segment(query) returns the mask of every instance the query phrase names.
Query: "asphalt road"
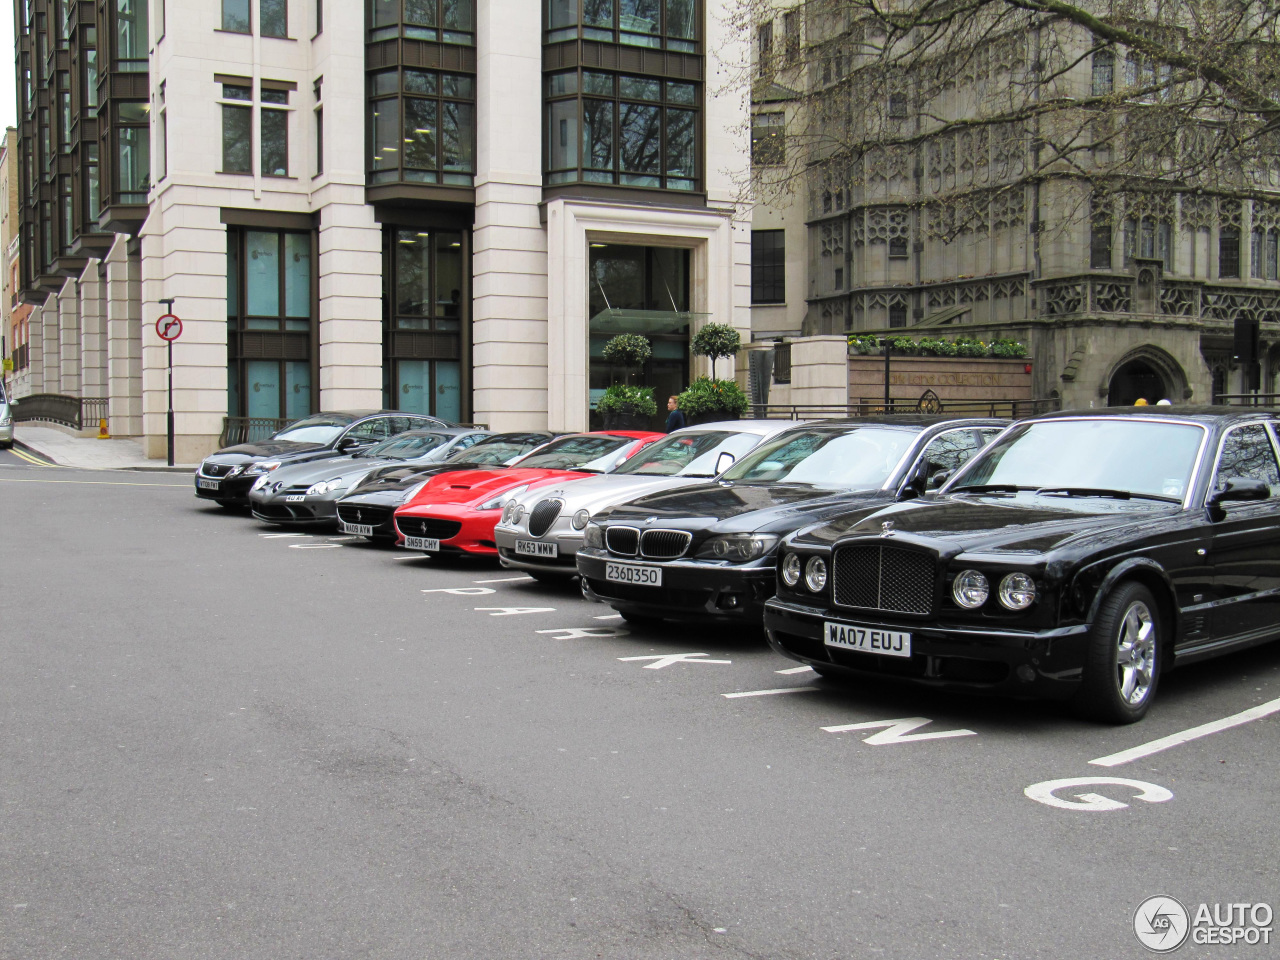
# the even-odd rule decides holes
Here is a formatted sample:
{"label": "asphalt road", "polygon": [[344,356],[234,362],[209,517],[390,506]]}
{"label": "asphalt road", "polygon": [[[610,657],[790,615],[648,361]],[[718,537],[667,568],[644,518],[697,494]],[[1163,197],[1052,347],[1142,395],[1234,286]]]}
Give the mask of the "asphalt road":
{"label": "asphalt road", "polygon": [[[1144,957],[1133,915],[1144,898],[1165,893],[1187,904],[1279,902],[1276,714],[1110,767],[1089,762],[1280,698],[1280,643],[1168,676],[1148,719],[1126,729],[1087,725],[1055,705],[946,696],[890,684],[833,685],[772,654],[756,636],[685,628],[628,632],[610,610],[483,563],[438,562],[336,536],[292,536],[194,499],[188,478],[165,474],[92,473],[13,462],[0,463],[0,552],[4,569],[0,640],[0,958],[156,958],[448,958],[899,958]],[[1084,784],[1056,790],[1069,809],[1028,798],[1026,788],[1048,780],[1104,777],[1140,780],[1140,786]],[[1179,956],[1263,958],[1277,947],[1187,945]],[[911,720],[836,732],[824,728]]]}

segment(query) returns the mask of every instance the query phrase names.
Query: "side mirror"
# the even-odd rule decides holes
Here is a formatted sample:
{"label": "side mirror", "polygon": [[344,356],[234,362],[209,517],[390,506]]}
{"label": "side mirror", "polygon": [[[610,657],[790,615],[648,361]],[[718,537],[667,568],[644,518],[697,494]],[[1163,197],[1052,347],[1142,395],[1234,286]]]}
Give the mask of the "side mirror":
{"label": "side mirror", "polygon": [[338,453],[347,453],[361,446],[361,441],[353,437],[345,437],[337,443],[335,448]]}
{"label": "side mirror", "polygon": [[921,497],[925,493],[928,474],[928,462],[922,458],[911,470],[899,491],[897,498],[900,502]]}
{"label": "side mirror", "polygon": [[1224,481],[1220,488],[1211,492],[1206,501],[1206,508],[1210,520],[1219,521],[1225,517],[1225,512],[1222,507],[1222,503],[1229,502],[1260,501],[1269,499],[1271,495],[1270,487],[1265,483],[1256,479],[1232,478]]}
{"label": "side mirror", "polygon": [[939,489],[950,479],[954,471],[947,469],[941,469],[928,478],[927,489],[931,491]]}
{"label": "side mirror", "polygon": [[723,451],[717,458],[715,468],[715,474],[718,475],[730,468],[736,461],[735,455],[727,451]]}

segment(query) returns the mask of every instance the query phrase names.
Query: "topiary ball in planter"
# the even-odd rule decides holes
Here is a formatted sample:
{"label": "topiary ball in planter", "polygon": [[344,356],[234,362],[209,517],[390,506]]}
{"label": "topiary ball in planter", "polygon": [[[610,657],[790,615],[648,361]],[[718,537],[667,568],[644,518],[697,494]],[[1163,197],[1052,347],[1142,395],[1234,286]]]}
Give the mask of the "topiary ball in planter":
{"label": "topiary ball in planter", "polygon": [[605,429],[626,430],[641,430],[649,428],[651,419],[658,411],[651,388],[637,387],[625,385],[613,385],[607,389],[596,405],[596,409],[602,415]]}
{"label": "topiary ball in planter", "polygon": [[700,377],[692,383],[688,389],[679,395],[679,405],[689,425],[719,421],[740,419],[749,407],[749,399],[734,380],[715,380],[705,377]]}

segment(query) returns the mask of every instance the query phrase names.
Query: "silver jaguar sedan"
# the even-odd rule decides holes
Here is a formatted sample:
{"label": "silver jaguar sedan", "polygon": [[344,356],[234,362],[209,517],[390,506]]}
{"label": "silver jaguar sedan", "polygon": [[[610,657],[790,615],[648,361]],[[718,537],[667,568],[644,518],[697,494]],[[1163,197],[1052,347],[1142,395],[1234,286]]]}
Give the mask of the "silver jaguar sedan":
{"label": "silver jaguar sedan", "polygon": [[500,562],[503,567],[525,570],[537,579],[560,580],[577,576],[575,557],[589,519],[599,510],[650,493],[709,481],[767,438],[799,425],[796,421],[740,420],[705,424],[682,429],[642,449],[611,473],[542,486],[508,502],[494,531]]}
{"label": "silver jaguar sedan", "polygon": [[279,524],[337,523],[337,502],[353,486],[373,470],[389,465],[424,466],[438,462],[490,436],[487,431],[468,428],[439,428],[404,432],[358,452],[280,468],[260,478],[249,491],[249,499],[254,517],[262,521]]}

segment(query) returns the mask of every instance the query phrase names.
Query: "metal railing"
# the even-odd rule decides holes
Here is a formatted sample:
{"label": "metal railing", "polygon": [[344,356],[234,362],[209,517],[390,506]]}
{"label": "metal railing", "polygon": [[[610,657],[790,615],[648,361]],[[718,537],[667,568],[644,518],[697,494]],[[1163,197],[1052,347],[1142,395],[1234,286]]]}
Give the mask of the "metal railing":
{"label": "metal railing", "polygon": [[1270,393],[1249,393],[1245,394],[1219,394],[1214,399],[1215,405],[1240,406],[1260,406],[1267,407],[1280,406],[1280,394]]}
{"label": "metal railing", "polygon": [[288,418],[224,417],[222,432],[219,439],[219,446],[224,447],[238,444],[259,442],[268,438],[294,421]]}
{"label": "metal railing", "polygon": [[1061,409],[1059,399],[1020,400],[996,399],[942,400],[934,396],[927,396],[917,400],[893,400],[887,406],[882,399],[853,399],[846,405],[812,405],[756,404],[749,407],[747,416],[757,419],[787,419],[794,420],[852,418],[890,414],[947,414],[1018,419]]}
{"label": "metal railing", "polygon": [[105,398],[82,398],[51,394],[35,394],[18,398],[12,412],[16,422],[52,422],[79,430],[88,425],[96,428],[101,419],[107,418],[109,401]]}

